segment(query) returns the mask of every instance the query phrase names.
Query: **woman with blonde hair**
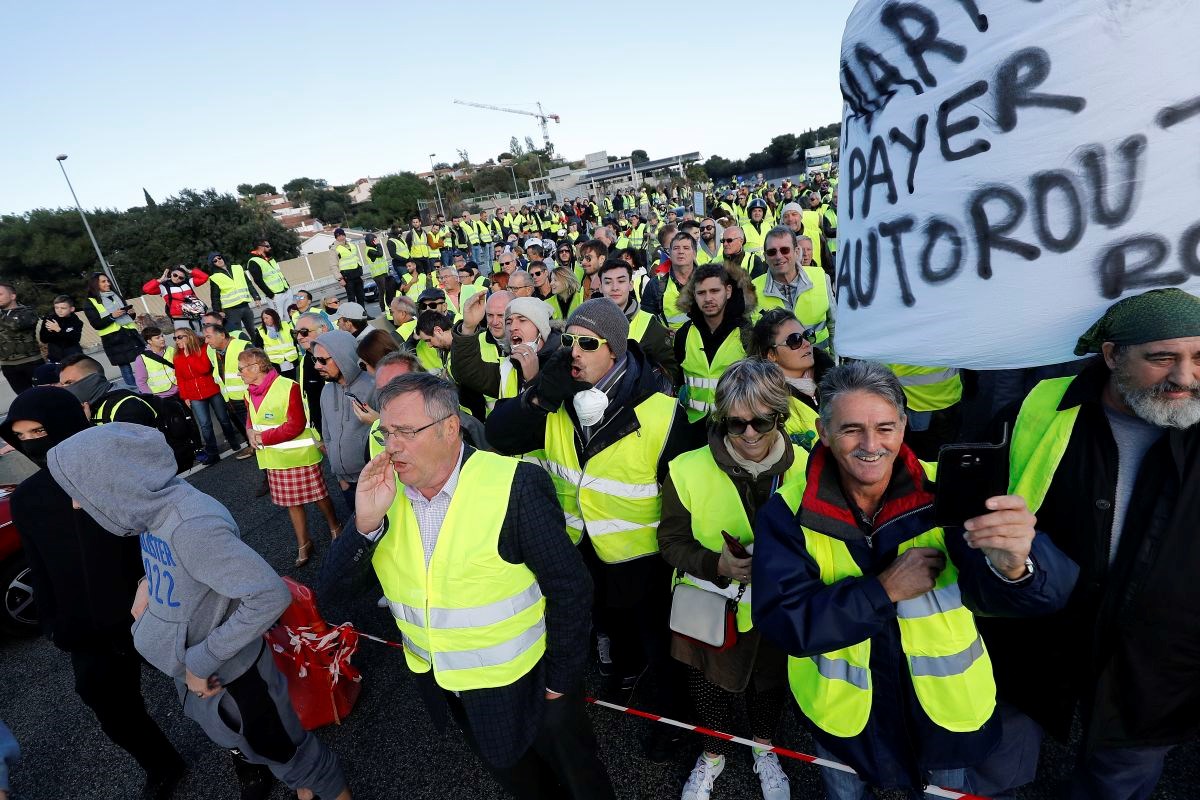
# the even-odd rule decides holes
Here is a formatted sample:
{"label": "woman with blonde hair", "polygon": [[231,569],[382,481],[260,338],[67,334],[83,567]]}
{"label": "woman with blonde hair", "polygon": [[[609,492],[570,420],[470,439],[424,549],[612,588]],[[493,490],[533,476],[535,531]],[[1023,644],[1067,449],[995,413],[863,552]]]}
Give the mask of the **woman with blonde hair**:
{"label": "woman with blonde hair", "polygon": [[573,311],[581,305],[583,298],[580,289],[581,284],[572,267],[564,266],[557,266],[550,272],[550,284],[553,295],[546,301],[551,309],[551,319],[567,319]]}

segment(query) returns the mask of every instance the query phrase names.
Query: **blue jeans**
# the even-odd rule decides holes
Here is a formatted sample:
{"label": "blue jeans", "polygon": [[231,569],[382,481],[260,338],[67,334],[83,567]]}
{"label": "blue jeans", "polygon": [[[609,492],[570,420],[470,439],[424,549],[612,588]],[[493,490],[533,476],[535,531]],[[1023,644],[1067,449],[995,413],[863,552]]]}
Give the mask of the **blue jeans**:
{"label": "blue jeans", "polygon": [[239,441],[246,437],[238,435],[237,430],[230,420],[227,406],[221,395],[217,393],[211,397],[201,400],[190,400],[190,408],[200,429],[205,447],[205,452],[212,457],[219,455],[219,450],[216,442],[212,418],[215,414],[230,447],[236,449]]}
{"label": "blue jeans", "polygon": [[479,244],[475,244],[470,246],[470,260],[473,260],[480,268],[481,272],[483,271],[484,259],[484,245]]}
{"label": "blue jeans", "polygon": [[136,377],[131,364],[119,365],[119,368],[122,378],[126,384],[135,390],[137,389]]}
{"label": "blue jeans", "polygon": [[[856,774],[825,767],[821,767],[821,778],[829,800],[870,800],[875,796],[864,782]],[[965,782],[965,769],[954,769],[952,770],[934,770],[929,772],[926,777],[930,784],[953,789],[962,787]],[[814,740],[817,755],[822,758],[834,761],[840,760]],[[915,800],[926,797],[920,788],[908,790],[908,797]]]}
{"label": "blue jeans", "polygon": [[491,273],[495,250],[495,243],[485,243],[481,245],[483,252],[483,261],[477,261],[480,273],[486,276]]}
{"label": "blue jeans", "polygon": [[453,254],[457,251],[451,247],[443,247],[441,254],[441,266],[451,266],[453,262]]}

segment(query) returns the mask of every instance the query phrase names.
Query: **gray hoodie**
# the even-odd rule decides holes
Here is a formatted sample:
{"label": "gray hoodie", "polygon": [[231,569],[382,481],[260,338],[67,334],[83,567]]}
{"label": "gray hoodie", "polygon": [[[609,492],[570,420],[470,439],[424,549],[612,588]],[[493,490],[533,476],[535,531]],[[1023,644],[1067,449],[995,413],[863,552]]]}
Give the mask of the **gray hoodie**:
{"label": "gray hoodie", "polygon": [[344,385],[331,381],[324,386],[320,397],[322,438],[326,446],[331,471],[336,479],[356,482],[367,461],[367,445],[370,426],[361,423],[355,415],[352,401],[345,395],[348,391],[372,408],[376,407],[376,393],[373,378],[358,366],[357,342],[352,334],[341,330],[335,330],[323,334],[315,341],[330,354],[346,381]]}
{"label": "gray hoodie", "polygon": [[[84,430],[48,451],[48,469],[65,492],[105,529],[119,536],[139,536],[149,585],[149,607],[132,628],[135,647],[154,667],[175,678],[182,697],[186,669],[199,677],[217,675],[224,684],[238,677],[254,663],[262,646],[262,636],[290,603],[290,592],[283,581],[258,553],[241,540],[239,529],[227,509],[219,502],[176,476],[176,460],[162,433],[144,426],[118,422]],[[97,465],[111,463],[113,453],[121,454],[121,470],[97,469]]]}

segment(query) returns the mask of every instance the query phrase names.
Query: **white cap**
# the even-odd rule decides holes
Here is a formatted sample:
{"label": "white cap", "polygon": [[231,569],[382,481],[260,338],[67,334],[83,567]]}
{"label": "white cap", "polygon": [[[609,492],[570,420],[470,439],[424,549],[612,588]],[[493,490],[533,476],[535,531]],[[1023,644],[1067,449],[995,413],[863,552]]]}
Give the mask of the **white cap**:
{"label": "white cap", "polygon": [[336,322],[344,318],[352,320],[367,320],[368,316],[363,306],[355,302],[347,302],[339,305],[338,312],[334,315],[330,315],[332,320]]}
{"label": "white cap", "polygon": [[541,239],[537,238],[530,238],[525,241],[523,245],[524,249],[527,249],[531,246],[536,245],[544,248],[545,244]]}

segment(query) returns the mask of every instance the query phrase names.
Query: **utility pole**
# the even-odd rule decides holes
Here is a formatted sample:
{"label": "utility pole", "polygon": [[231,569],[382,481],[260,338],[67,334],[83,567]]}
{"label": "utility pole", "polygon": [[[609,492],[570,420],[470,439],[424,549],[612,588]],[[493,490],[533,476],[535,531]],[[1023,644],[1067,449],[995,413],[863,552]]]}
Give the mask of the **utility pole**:
{"label": "utility pole", "polygon": [[56,157],[75,203],[78,212],[101,265],[103,271],[109,279],[115,293],[122,295],[112,270],[105,258],[100,248],[67,174],[63,163],[69,157],[65,154],[60,154]]}

